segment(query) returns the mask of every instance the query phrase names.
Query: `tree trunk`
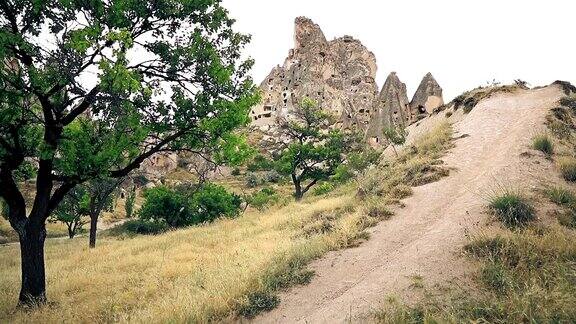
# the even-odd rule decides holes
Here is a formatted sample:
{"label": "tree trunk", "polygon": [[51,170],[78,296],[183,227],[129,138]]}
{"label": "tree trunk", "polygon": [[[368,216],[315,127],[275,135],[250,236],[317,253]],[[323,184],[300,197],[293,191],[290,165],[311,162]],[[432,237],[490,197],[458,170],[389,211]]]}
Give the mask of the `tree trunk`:
{"label": "tree trunk", "polygon": [[73,229],[73,224],[67,224],[68,230],[68,234],[70,239],[73,239],[75,234],[75,229]]}
{"label": "tree trunk", "polygon": [[301,200],[303,196],[302,188],[300,179],[298,178],[294,172],[291,175],[292,180],[294,185],[295,191],[294,196],[297,201]]}
{"label": "tree trunk", "polygon": [[97,226],[98,216],[96,215],[90,215],[90,228],[89,243],[89,247],[91,248],[95,248],[96,244]]}
{"label": "tree trunk", "polygon": [[19,297],[19,305],[24,306],[36,306],[46,303],[45,263],[44,262],[44,246],[46,235],[45,224],[32,221],[28,221],[23,232],[20,236],[21,262],[22,278],[21,289]]}
{"label": "tree trunk", "polygon": [[295,193],[294,195],[296,200],[299,201],[303,198],[303,194],[300,182],[296,182],[294,183],[295,189]]}

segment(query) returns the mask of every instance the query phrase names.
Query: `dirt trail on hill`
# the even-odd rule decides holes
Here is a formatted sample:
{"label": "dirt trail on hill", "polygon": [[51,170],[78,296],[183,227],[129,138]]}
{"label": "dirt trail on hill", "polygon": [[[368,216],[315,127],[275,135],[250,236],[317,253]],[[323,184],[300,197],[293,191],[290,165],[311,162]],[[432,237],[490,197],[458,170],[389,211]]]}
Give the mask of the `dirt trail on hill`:
{"label": "dirt trail on hill", "polygon": [[[499,186],[519,185],[528,189],[554,172],[550,163],[529,148],[531,138],[544,128],[543,124],[547,113],[564,94],[556,85],[543,88],[496,94],[480,103],[467,115],[450,117],[455,120],[455,146],[443,159],[447,166],[454,168],[449,177],[427,185],[414,188],[414,195],[404,200],[406,207],[398,210],[391,220],[384,221],[370,230],[371,238],[359,247],[331,253],[309,265],[317,273],[309,285],[297,287],[281,294],[281,302],[278,308],[257,318],[254,322],[273,323],[336,323],[348,321],[361,321],[361,317],[375,310],[389,296],[397,296],[408,303],[415,294],[411,277],[417,275],[422,277],[425,286],[465,281],[471,269],[460,254],[468,233],[477,224],[486,220],[485,208],[487,195]],[[416,134],[445,118],[443,112],[424,121],[411,131]],[[529,159],[520,155],[528,151],[536,154],[536,158]]]}

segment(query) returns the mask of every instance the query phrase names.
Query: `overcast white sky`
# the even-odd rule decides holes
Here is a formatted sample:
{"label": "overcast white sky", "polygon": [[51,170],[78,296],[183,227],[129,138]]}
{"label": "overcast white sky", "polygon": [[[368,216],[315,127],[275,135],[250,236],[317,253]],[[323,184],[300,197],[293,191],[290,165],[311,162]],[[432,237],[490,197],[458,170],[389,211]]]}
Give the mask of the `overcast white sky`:
{"label": "overcast white sky", "polygon": [[397,0],[393,1],[373,0],[223,0],[223,4],[237,21],[236,30],[252,34],[253,40],[246,52],[257,61],[253,71],[255,82],[259,84],[275,65],[282,64],[293,44],[294,19],[298,16],[307,16],[320,25],[328,40],[345,35],[350,35],[358,39],[376,55],[378,66],[377,82],[381,87],[389,72],[396,71],[401,80],[407,84],[410,98],[424,75],[430,70],[443,88],[446,101],[463,92],[494,79],[506,83],[519,77],[533,85],[548,84],[558,79],[576,82],[576,0],[499,0],[465,1]]}

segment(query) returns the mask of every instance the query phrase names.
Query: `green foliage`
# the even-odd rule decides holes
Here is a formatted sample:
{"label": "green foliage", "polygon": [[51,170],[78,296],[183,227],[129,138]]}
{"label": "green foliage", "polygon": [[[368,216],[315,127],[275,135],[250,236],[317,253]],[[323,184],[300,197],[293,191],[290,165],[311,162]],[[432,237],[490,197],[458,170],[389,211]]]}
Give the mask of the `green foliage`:
{"label": "green foliage", "polygon": [[282,135],[287,137],[291,140],[287,147],[283,148],[275,159],[277,169],[280,173],[291,177],[295,188],[294,197],[300,200],[307,191],[320,181],[327,180],[336,174],[338,168],[345,160],[345,155],[360,151],[360,137],[358,133],[352,132],[345,132],[339,129],[331,128],[333,116],[320,109],[314,101],[306,98],[302,102],[289,118],[283,121],[280,128]]}
{"label": "green foliage", "polygon": [[270,292],[264,291],[257,291],[250,293],[246,298],[246,302],[239,309],[239,314],[245,317],[250,318],[254,317],[262,312],[269,311],[277,307],[280,302],[278,296]]}
{"label": "green foliage", "polygon": [[[239,165],[253,154],[244,137],[236,131],[249,122],[248,110],[261,99],[248,73],[253,64],[253,60],[243,60],[242,52],[251,37],[233,31],[234,21],[218,0],[194,1],[180,0],[145,3],[120,0],[79,2],[73,1],[40,1],[29,2],[17,0],[2,6],[2,19],[0,31],[0,111],[0,167],[9,171],[17,182],[42,174],[55,175],[37,179],[43,181],[41,188],[49,186],[68,188],[99,177],[121,178],[137,168],[146,158],[159,151],[194,151],[210,157],[219,164]],[[52,192],[37,191],[36,199],[50,200]],[[90,72],[94,77],[87,84],[85,74]],[[38,173],[39,165],[45,169]],[[171,96],[165,96],[168,88]]]}
{"label": "green foliage", "polygon": [[538,150],[544,153],[549,156],[551,156],[554,152],[554,146],[551,138],[546,134],[542,134],[535,136],[533,139],[533,143],[532,145],[535,150]]}
{"label": "green foliage", "polygon": [[560,187],[552,187],[545,190],[545,193],[551,201],[559,205],[568,206],[575,206],[576,200],[576,195],[571,191],[567,189]]}
{"label": "green foliage", "polygon": [[535,217],[535,210],[525,197],[518,193],[510,190],[507,190],[502,193],[491,198],[489,205],[489,207],[493,212],[505,226],[512,228],[521,226],[525,226],[527,222],[532,221]]}
{"label": "green foliage", "polygon": [[35,165],[29,161],[25,161],[14,171],[13,175],[16,181],[20,182],[23,181],[29,180],[35,177],[37,173]]}
{"label": "green foliage", "polygon": [[247,198],[247,203],[251,206],[261,211],[265,210],[269,205],[275,203],[279,200],[279,196],[273,188],[267,187],[254,193]]}
{"label": "green foliage", "polygon": [[406,141],[407,136],[408,134],[405,128],[404,127],[390,126],[389,127],[385,127],[383,130],[383,134],[385,138],[386,139],[393,145],[403,145]]}
{"label": "green foliage", "polygon": [[161,234],[169,230],[169,226],[165,222],[161,220],[160,221],[137,219],[133,219],[127,221],[121,225],[116,228],[114,228],[112,232],[115,234],[126,233],[138,234],[149,235],[154,235]]}
{"label": "green foliage", "polygon": [[406,141],[408,134],[405,128],[401,126],[397,126],[393,125],[394,126],[385,127],[383,130],[383,135],[385,139],[389,142],[395,153],[397,157],[398,155],[395,146],[399,145],[403,145]]}
{"label": "green foliage", "polygon": [[365,147],[364,149],[358,152],[353,152],[347,155],[346,162],[338,166],[332,180],[336,182],[343,183],[353,178],[362,172],[371,165],[375,164],[378,160],[381,154],[380,152],[369,147]]}
{"label": "green foliage", "polygon": [[273,169],[274,167],[274,162],[270,159],[261,154],[257,154],[254,158],[252,162],[248,164],[247,169],[247,170],[252,172],[259,171],[268,171]]}
{"label": "green foliage", "polygon": [[257,175],[253,173],[249,173],[246,177],[246,186],[249,188],[254,188],[261,184],[261,180]]}
{"label": "green foliage", "polygon": [[134,186],[128,193],[126,196],[125,207],[126,218],[130,218],[133,216],[135,204],[136,194],[136,189]]}
{"label": "green foliage", "polygon": [[241,200],[237,195],[229,193],[222,187],[211,183],[207,183],[188,192],[181,190],[176,190],[163,186],[156,187],[145,191],[144,196],[146,200],[139,212],[139,219],[160,222],[164,222],[170,227],[174,228],[188,226],[212,221],[219,217],[234,217],[238,215],[240,210]]}
{"label": "green foliage", "polygon": [[68,193],[51,216],[49,221],[54,222],[59,222],[63,223],[67,226],[69,238],[73,238],[77,233],[77,232],[82,230],[86,222],[83,218],[89,215],[90,211],[90,198],[89,194],[84,187],[78,186]]}
{"label": "green foliage", "polygon": [[313,189],[313,195],[317,196],[324,195],[334,190],[334,186],[332,183],[328,182],[323,182],[323,183],[319,185]]}

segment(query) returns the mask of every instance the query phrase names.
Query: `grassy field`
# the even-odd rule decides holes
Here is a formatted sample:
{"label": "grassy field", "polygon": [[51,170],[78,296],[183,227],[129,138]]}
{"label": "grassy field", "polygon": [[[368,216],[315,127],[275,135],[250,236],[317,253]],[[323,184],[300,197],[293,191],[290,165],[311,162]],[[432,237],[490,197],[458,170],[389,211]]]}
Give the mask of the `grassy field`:
{"label": "grassy field", "polygon": [[[311,196],[299,203],[294,202],[262,212],[251,210],[237,219],[221,219],[212,224],[174,231],[158,236],[138,236],[133,238],[101,237],[96,249],[90,250],[82,239],[48,241],[46,248],[48,306],[29,311],[15,309],[20,280],[19,271],[19,250],[17,246],[0,246],[0,292],[0,322],[105,322],[118,321],[141,322],[203,322],[213,320],[232,319],[239,315],[249,317],[278,304],[277,291],[289,286],[308,283],[313,274],[304,267],[307,263],[328,251],[356,245],[368,237],[364,229],[392,216],[385,204],[394,203],[411,193],[407,185],[433,181],[447,172],[434,173],[439,170],[437,158],[450,147],[451,129],[448,124],[443,124],[411,147],[394,163],[384,161],[357,181],[353,181],[324,196]],[[374,172],[379,174],[379,183],[369,182]]]}

